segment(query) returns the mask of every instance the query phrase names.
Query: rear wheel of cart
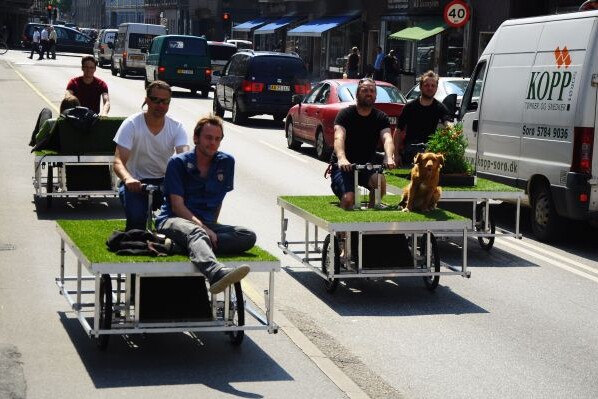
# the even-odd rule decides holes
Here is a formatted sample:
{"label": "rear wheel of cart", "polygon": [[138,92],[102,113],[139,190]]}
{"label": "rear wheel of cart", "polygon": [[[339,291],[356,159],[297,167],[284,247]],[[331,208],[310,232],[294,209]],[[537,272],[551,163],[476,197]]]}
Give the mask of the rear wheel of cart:
{"label": "rear wheel of cart", "polygon": [[[109,274],[103,274],[100,279],[100,285],[99,306],[100,310],[99,325],[99,329],[104,329],[108,330],[111,328],[112,318],[112,308],[113,304],[112,299],[112,286],[111,279]],[[103,335],[99,335],[97,339],[97,347],[101,350],[105,350],[108,344],[110,335],[105,334]]]}
{"label": "rear wheel of cart", "polygon": [[[322,251],[322,272],[326,275],[328,275],[328,269],[330,264],[330,260],[328,254],[330,243],[331,236],[332,235],[328,234],[325,239],[323,244]],[[334,243],[334,274],[340,274],[340,250],[337,238],[335,236]],[[325,282],[325,287],[327,292],[332,293],[338,288],[339,280],[335,278],[330,278],[326,277]]]}
{"label": "rear wheel of cart", "polygon": [[[488,222],[489,226],[486,226],[486,203],[482,202],[482,203],[476,205],[476,217],[475,230],[479,232],[495,234],[496,227],[494,218],[493,214],[489,212]],[[492,248],[496,237],[478,237],[478,241],[481,248],[488,251]]]}
{"label": "rear wheel of cart", "polygon": [[[232,318],[235,325],[240,326],[244,326],[245,322],[244,304],[243,291],[242,293],[241,282],[234,283],[234,296],[230,303],[230,312]],[[244,331],[240,330],[236,331],[229,332],[231,343],[235,346],[239,346],[243,342],[244,336]]]}
{"label": "rear wheel of cart", "polygon": [[[435,272],[440,272],[440,260],[437,243],[435,236],[432,234],[430,235],[431,249],[431,270]],[[432,291],[436,289],[439,284],[440,276],[427,276],[423,278],[424,282],[427,288]],[[425,235],[421,237],[420,254],[423,258],[423,262],[424,268],[426,264],[427,248],[427,241]]]}

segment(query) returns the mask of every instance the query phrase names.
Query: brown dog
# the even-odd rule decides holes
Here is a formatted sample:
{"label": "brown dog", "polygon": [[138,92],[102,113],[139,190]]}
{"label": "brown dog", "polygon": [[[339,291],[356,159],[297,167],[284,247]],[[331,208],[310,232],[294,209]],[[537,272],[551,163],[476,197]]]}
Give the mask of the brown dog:
{"label": "brown dog", "polygon": [[411,171],[411,180],[407,187],[403,190],[403,196],[400,203],[404,212],[413,211],[425,211],[434,210],[443,190],[438,186],[440,170],[444,162],[443,155],[429,152],[417,154],[414,159],[414,165]]}

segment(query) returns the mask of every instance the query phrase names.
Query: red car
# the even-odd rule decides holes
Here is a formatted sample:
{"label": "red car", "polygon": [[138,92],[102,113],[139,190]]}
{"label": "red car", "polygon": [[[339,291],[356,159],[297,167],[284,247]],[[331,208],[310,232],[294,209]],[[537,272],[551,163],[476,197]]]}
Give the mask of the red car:
{"label": "red car", "polygon": [[[318,159],[328,161],[333,148],[334,132],[334,122],[339,111],[355,102],[358,79],[330,79],[319,82],[305,97],[302,102],[294,95],[295,105],[287,113],[285,129],[288,148],[296,150],[304,143],[315,146]],[[389,83],[381,81],[376,81],[377,89],[377,97],[375,107],[385,112],[389,116],[393,135],[398,117],[401,113],[406,102],[405,98],[396,87]]]}

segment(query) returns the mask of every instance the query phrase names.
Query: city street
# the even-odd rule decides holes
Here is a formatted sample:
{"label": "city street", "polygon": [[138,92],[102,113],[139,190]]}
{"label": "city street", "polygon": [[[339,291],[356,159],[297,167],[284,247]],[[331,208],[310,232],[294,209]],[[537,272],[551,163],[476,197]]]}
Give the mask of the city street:
{"label": "city street", "polygon": [[[57,60],[29,61],[27,52],[12,50],[0,57],[0,109],[2,145],[0,149],[0,222],[0,398],[146,398],[161,397],[184,398],[344,398],[594,398],[598,396],[598,259],[596,248],[597,229],[578,223],[564,222],[561,241],[551,246],[534,241],[529,232],[528,209],[522,210],[523,239],[499,238],[490,252],[483,251],[474,238],[467,241],[471,278],[443,276],[436,292],[427,291],[420,277],[384,280],[347,280],[332,294],[325,292],[323,279],[282,254],[276,243],[280,240],[280,210],[275,201],[279,195],[330,195],[330,181],[323,177],[327,165],[316,158],[314,148],[305,146],[298,152],[287,149],[283,126],[268,116],[250,118],[245,126],[232,125],[230,112],[225,113],[225,135],[221,148],[236,158],[235,189],[226,197],[220,219],[225,223],[247,226],[257,231],[259,245],[282,259],[282,270],[276,277],[274,320],[283,328],[274,336],[262,331],[249,331],[241,348],[232,347],[223,333],[198,334],[197,340],[185,334],[151,334],[127,337],[113,336],[106,352],[98,351],[93,340],[88,338],[54,283],[59,271],[59,242],[54,220],[61,219],[123,218],[119,200],[81,202],[56,199],[50,211],[33,202],[33,157],[27,144],[40,109],[52,106],[56,115],[69,78],[80,75],[80,55],[58,54]],[[95,75],[106,81],[110,89],[111,116],[127,116],[140,110],[145,94],[142,77],[114,78],[108,69],[98,69]],[[189,91],[175,88],[169,114],[182,122],[192,143],[191,132],[198,117],[212,110],[212,93],[208,99],[192,96]],[[260,305],[267,277],[251,273],[244,283],[250,299]],[[442,262],[460,263],[460,240],[439,242]],[[515,206],[503,204],[496,207],[497,225],[513,230]],[[290,233],[301,235],[305,225],[291,217]]]}

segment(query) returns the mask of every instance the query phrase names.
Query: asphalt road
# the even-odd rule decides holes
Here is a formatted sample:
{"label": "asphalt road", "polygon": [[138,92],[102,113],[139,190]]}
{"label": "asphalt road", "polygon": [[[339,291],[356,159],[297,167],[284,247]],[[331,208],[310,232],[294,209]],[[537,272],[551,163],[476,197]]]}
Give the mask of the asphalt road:
{"label": "asphalt road", "polygon": [[[96,397],[233,397],[270,398],[343,397],[338,375],[326,376],[306,346],[288,338],[295,330],[301,331],[317,348],[366,394],[373,398],[595,398],[598,394],[598,260],[595,229],[566,223],[561,241],[550,247],[530,239],[522,216],[524,239],[498,238],[492,251],[484,252],[470,239],[468,257],[472,278],[443,277],[436,292],[427,291],[419,277],[381,281],[359,280],[342,283],[333,296],[324,291],[322,278],[291,260],[283,258],[283,272],[277,274],[276,314],[289,321],[288,334],[250,333],[240,352],[232,350],[220,335],[201,334],[199,342],[180,334],[114,339],[107,353],[98,353],[69,311],[52,281],[58,270],[58,238],[52,227],[56,218],[122,217],[118,202],[82,204],[59,201],[50,212],[37,209],[32,201],[32,158],[26,145],[38,111],[49,101],[57,107],[69,78],[78,74],[79,58],[70,55],[35,63],[25,58],[25,53],[11,51],[0,59],[0,90],[3,144],[0,148],[2,195],[0,242],[7,250],[0,252],[0,370],[7,369],[11,373],[0,373],[0,394],[11,388],[17,397]],[[325,164],[317,160],[311,147],[295,152],[287,149],[282,126],[268,117],[251,118],[247,126],[234,126],[227,111],[222,149],[233,154],[237,161],[235,189],[225,201],[221,217],[224,222],[245,225],[257,231],[259,245],[282,257],[276,244],[280,234],[280,211],[275,202],[278,195],[329,194],[329,180],[323,179]],[[109,84],[113,116],[126,116],[140,109],[144,94],[142,78],[114,78],[106,68],[96,73]],[[189,133],[199,116],[211,109],[212,100],[192,97],[187,90],[176,90],[169,114],[182,121]],[[459,241],[439,243],[443,262],[459,262]],[[495,209],[500,226],[511,227],[515,208],[503,204]],[[248,277],[250,288],[260,293],[266,286],[265,278],[256,274]],[[302,235],[303,223],[290,218],[290,234]]]}

